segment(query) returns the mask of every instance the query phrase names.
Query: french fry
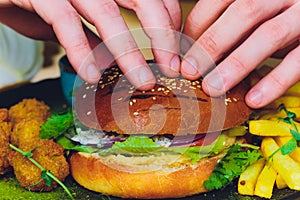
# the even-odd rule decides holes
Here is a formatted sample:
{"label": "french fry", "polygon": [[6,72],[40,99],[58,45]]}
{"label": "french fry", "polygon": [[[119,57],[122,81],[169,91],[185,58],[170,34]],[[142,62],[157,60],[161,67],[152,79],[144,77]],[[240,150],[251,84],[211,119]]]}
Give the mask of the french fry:
{"label": "french fry", "polygon": [[293,108],[300,107],[300,96],[282,96],[265,107],[266,108],[277,109],[280,104],[284,104],[286,108]]}
{"label": "french fry", "polygon": [[275,182],[278,189],[282,189],[288,187],[286,183],[283,179],[281,175],[277,173],[276,179]]}
{"label": "french fry", "polygon": [[[289,124],[279,120],[251,120],[249,123],[249,132],[252,134],[260,136],[291,136],[290,130],[294,128]],[[296,122],[295,123],[295,124],[300,131],[300,124]]]}
{"label": "french fry", "polygon": [[[275,140],[279,146],[283,146],[285,144],[291,139],[292,139],[292,136],[287,136],[285,137],[275,137]],[[300,163],[300,147],[296,147],[296,148],[293,152],[288,155],[296,161]]]}
{"label": "french fry", "polygon": [[297,162],[287,155],[282,155],[280,151],[278,151],[279,147],[279,146],[272,137],[264,137],[262,141],[261,148],[263,154],[266,159],[268,159],[272,154],[272,156],[269,160],[270,165],[276,170],[286,183],[290,189],[296,190],[300,190],[300,163]]}
{"label": "french fry", "polygon": [[[254,135],[263,136],[291,136],[290,130],[293,129],[292,125],[291,125],[280,120],[275,120],[277,121],[271,120],[251,120],[249,123],[249,132]],[[300,123],[295,122],[296,127],[297,125],[298,130],[300,130]]]}
{"label": "french fry", "polygon": [[286,91],[284,95],[295,96],[300,96],[300,81],[298,82]]}
{"label": "french fry", "polygon": [[269,200],[272,196],[274,185],[276,179],[277,173],[269,163],[268,161],[264,166],[259,176],[258,176],[254,191],[254,195],[265,198],[269,198]]}
{"label": "french fry", "polygon": [[246,168],[246,170],[240,175],[238,183],[238,193],[244,195],[248,195],[253,196],[254,194],[255,185],[257,181],[257,179],[263,168],[265,164],[265,159],[261,159],[257,161],[253,163],[253,164]]}

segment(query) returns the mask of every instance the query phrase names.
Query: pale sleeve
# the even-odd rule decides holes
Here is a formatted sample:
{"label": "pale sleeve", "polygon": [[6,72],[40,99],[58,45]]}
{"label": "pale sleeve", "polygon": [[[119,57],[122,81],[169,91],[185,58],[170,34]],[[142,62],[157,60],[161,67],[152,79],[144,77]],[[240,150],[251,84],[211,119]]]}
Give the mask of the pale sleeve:
{"label": "pale sleeve", "polygon": [[43,52],[44,48],[44,44],[43,42],[30,39],[18,33],[6,26],[0,23],[0,88],[14,84],[29,81],[39,70],[42,67],[44,59]]}

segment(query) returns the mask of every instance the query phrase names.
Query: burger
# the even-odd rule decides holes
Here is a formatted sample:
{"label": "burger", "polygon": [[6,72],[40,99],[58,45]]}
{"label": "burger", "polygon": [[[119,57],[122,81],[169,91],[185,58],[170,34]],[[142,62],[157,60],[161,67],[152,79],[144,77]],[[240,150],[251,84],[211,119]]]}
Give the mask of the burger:
{"label": "burger", "polygon": [[169,78],[162,75],[155,64],[150,65],[156,77],[157,82],[154,88],[148,91],[141,91],[132,86],[117,66],[105,70],[98,84],[83,83],[75,92],[73,105],[76,117],[80,123],[76,128],[77,133],[71,140],[98,150],[91,152],[74,152],[70,158],[70,165],[73,178],[81,185],[87,189],[109,195],[125,198],[149,199],[162,198],[177,198],[207,192],[203,184],[212,173],[220,159],[224,156],[229,147],[240,140],[236,137],[228,134],[229,130],[242,124],[249,118],[251,111],[244,102],[244,96],[249,87],[243,82],[221,97],[211,97],[205,94],[201,87],[201,80],[190,81],[182,78]]}

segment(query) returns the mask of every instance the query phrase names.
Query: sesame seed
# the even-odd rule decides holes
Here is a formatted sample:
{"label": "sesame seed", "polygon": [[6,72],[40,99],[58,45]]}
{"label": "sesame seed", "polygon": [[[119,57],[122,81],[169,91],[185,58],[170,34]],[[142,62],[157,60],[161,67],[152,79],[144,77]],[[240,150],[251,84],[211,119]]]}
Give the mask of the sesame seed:
{"label": "sesame seed", "polygon": [[157,98],[156,97],[152,97],[153,100],[155,101]]}
{"label": "sesame seed", "polygon": [[133,99],[132,102],[135,103],[138,101],[135,99]]}
{"label": "sesame seed", "polygon": [[139,115],[139,113],[137,111],[133,113],[135,116]]}
{"label": "sesame seed", "polygon": [[84,99],[88,96],[85,94],[81,97]]}
{"label": "sesame seed", "polygon": [[232,102],[231,98],[227,98],[226,97],[225,102]]}
{"label": "sesame seed", "polygon": [[130,100],[129,105],[132,106],[133,104],[132,100],[131,102]]}
{"label": "sesame seed", "polygon": [[86,113],[88,116],[91,115],[92,112],[90,111],[89,111]]}

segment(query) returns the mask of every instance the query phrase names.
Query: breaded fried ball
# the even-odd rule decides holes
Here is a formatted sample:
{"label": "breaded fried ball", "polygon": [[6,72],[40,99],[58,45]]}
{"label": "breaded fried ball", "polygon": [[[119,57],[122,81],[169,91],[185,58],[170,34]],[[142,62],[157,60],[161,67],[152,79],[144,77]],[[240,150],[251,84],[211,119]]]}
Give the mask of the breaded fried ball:
{"label": "breaded fried ball", "polygon": [[40,140],[39,137],[40,127],[42,124],[39,120],[35,119],[22,119],[22,120],[15,123],[12,131],[10,136],[10,140],[11,144],[20,148],[21,148],[23,143],[29,143],[27,142],[35,143],[36,140]]}
{"label": "breaded fried ball", "polygon": [[50,115],[50,108],[43,101],[39,101],[33,98],[34,99],[24,99],[20,102],[9,109],[9,117],[13,124],[14,124],[24,119],[35,119],[41,122],[45,122]]}
{"label": "breaded fried ball", "polygon": [[[41,140],[37,143],[34,144],[30,142],[22,146],[22,151],[29,151],[33,150],[32,153],[33,154],[32,158],[35,160],[48,171],[54,174],[58,179],[62,181],[66,178],[69,173],[69,165],[66,160],[64,156],[64,148],[57,144],[52,140]],[[15,175],[21,186],[32,191],[49,191],[56,187],[57,183],[53,181],[51,186],[47,186],[46,181],[42,179],[41,175],[42,171],[32,163],[25,157],[18,152],[14,152],[10,159],[10,163],[14,170]]]}
{"label": "breaded fried ball", "polygon": [[9,163],[8,158],[11,151],[10,147],[9,146],[9,138],[11,127],[9,122],[7,122],[8,118],[8,110],[3,108],[1,108],[0,111],[0,174],[2,174],[6,173],[9,169]]}
{"label": "breaded fried ball", "polygon": [[9,166],[10,168],[8,157],[9,159],[9,155],[11,152],[11,150],[9,146],[9,138],[6,132],[0,127],[0,174],[4,174],[9,170]]}
{"label": "breaded fried ball", "polygon": [[8,119],[8,114],[9,114],[7,109],[5,108],[0,108],[0,122],[7,121]]}

